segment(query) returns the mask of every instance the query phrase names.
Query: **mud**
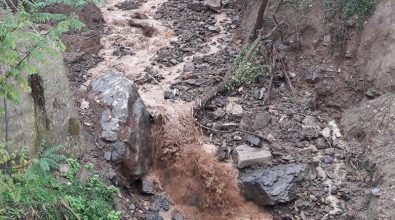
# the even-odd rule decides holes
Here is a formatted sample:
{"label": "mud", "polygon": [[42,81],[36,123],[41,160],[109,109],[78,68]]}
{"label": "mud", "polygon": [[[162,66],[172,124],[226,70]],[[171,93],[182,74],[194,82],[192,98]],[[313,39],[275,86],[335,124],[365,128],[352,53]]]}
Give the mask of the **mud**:
{"label": "mud", "polygon": [[[156,158],[154,166],[147,178],[153,182],[157,192],[164,192],[170,201],[170,212],[160,212],[165,219],[170,219],[173,214],[180,213],[188,219],[272,219],[300,219],[372,219],[393,217],[393,172],[392,153],[383,156],[383,152],[392,152],[392,92],[393,88],[392,59],[393,43],[392,30],[393,4],[388,0],[379,1],[374,13],[361,29],[352,25],[341,47],[334,36],[333,24],[325,23],[320,2],[303,1],[298,7],[289,3],[272,2],[268,5],[263,25],[265,33],[275,25],[272,15],[284,23],[273,37],[270,46],[276,48],[285,64],[286,68],[276,68],[274,72],[274,86],[270,103],[266,99],[270,77],[264,72],[248,86],[241,86],[232,91],[224,91],[212,100],[197,116],[197,122],[192,116],[191,110],[194,101],[198,101],[208,89],[218,84],[243,47],[238,29],[245,15],[241,16],[243,4],[231,1],[218,13],[207,8],[198,3],[185,0],[171,0],[125,1],[115,0],[100,5],[100,11],[93,7],[80,14],[87,24],[87,29],[77,36],[82,43],[76,43],[75,32],[64,37],[69,49],[65,55],[70,71],[70,78],[75,89],[74,93],[78,106],[84,98],[91,103],[90,108],[79,112],[91,144],[90,151],[82,160],[94,163],[104,177],[120,168],[103,160],[102,155],[107,146],[99,139],[97,126],[98,120],[97,110],[101,108],[92,98],[86,95],[86,87],[92,79],[96,78],[111,68],[116,68],[138,84],[141,96],[154,118],[154,139],[156,143]],[[238,173],[245,170],[235,170],[230,154],[234,147],[247,143],[251,132],[263,137],[264,146],[271,150],[274,159],[263,167],[295,163],[305,163],[315,168],[314,180],[302,182],[296,199],[289,203],[275,206],[271,214],[241,197],[237,184]],[[134,187],[117,174],[110,182],[122,188],[120,199],[125,219],[142,218],[149,212],[148,204],[153,202],[152,198],[139,195]],[[254,119],[247,119],[227,112],[229,103],[241,106],[244,115],[263,116],[255,120],[269,121],[257,127],[253,125]],[[262,47],[256,57],[256,62],[263,64],[271,62],[270,49]],[[283,72],[288,71],[296,90],[292,93],[287,87]],[[228,129],[229,125],[246,129],[248,133],[242,130]],[[136,211],[129,210],[132,203],[136,205]],[[92,13],[94,18],[84,16]]]}

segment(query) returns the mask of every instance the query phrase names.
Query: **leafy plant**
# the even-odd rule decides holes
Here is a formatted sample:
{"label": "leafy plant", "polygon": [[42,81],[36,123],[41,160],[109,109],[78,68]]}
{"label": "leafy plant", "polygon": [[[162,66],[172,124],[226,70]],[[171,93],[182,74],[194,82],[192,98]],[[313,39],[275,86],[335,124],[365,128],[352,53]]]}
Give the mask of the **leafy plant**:
{"label": "leafy plant", "polygon": [[249,47],[247,47],[241,51],[235,62],[231,78],[229,83],[227,87],[229,90],[233,90],[237,87],[241,85],[248,85],[254,82],[254,81],[258,76],[263,75],[267,73],[267,69],[263,66],[259,66],[254,64],[254,62],[247,58],[246,57]]}
{"label": "leafy plant", "polygon": [[[121,213],[113,210],[113,196],[118,190],[112,186],[107,187],[98,175],[95,175],[90,171],[85,184],[78,179],[77,175],[80,165],[76,160],[67,159],[66,161],[70,167],[67,177],[69,179],[63,179],[48,171],[60,166],[60,162],[64,161],[63,157],[56,154],[55,150],[60,148],[56,146],[40,152],[38,157],[28,161],[28,165],[23,169],[10,169],[14,171],[9,175],[0,174],[0,219],[20,219],[24,218],[35,219],[61,219],[65,217],[68,219],[74,219],[75,215],[82,219],[118,219]],[[18,161],[12,162],[13,158],[19,158],[16,156],[3,161],[0,165],[2,165],[6,162],[20,166]],[[92,167],[92,165],[87,165],[88,172]]]}

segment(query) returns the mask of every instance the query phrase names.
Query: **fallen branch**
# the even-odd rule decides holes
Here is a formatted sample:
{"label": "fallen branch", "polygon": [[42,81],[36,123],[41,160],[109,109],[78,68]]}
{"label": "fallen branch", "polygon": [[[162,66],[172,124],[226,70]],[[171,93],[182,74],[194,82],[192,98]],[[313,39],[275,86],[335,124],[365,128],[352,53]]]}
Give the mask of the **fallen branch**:
{"label": "fallen branch", "polygon": [[81,220],[77,214],[67,205],[63,199],[62,198],[59,202],[60,206],[61,206],[69,211],[77,220]]}
{"label": "fallen branch", "polygon": [[203,125],[196,120],[195,119],[195,123],[199,126],[207,130],[218,133],[231,133],[237,131],[245,133],[256,136],[257,137],[262,138],[260,139],[267,141],[265,142],[271,143],[271,141],[269,139],[258,134],[253,132],[241,129],[235,128],[231,128],[231,130],[220,130],[208,127],[204,125]]}

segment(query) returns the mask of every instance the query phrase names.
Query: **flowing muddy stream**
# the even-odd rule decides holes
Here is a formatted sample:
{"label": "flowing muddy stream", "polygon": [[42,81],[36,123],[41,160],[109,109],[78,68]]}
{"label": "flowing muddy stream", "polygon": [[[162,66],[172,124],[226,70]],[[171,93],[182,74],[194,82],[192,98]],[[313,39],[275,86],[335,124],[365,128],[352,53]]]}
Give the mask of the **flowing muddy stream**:
{"label": "flowing muddy stream", "polygon": [[[181,62],[171,67],[165,67],[151,64],[159,49],[168,45],[177,37],[171,28],[160,21],[153,18],[157,10],[166,0],[148,0],[135,10],[122,10],[117,5],[123,1],[113,0],[103,4],[100,9],[106,24],[104,34],[101,39],[102,49],[98,55],[104,60],[88,72],[95,78],[113,67],[126,75],[130,79],[135,81],[146,77],[153,78],[151,74],[144,72],[148,67],[157,72],[165,78],[159,81],[155,80],[153,84],[146,83],[139,86],[140,94],[146,106],[159,122],[155,124],[153,133],[156,144],[156,157],[154,166],[148,177],[157,182],[170,199],[174,210],[178,210],[189,219],[271,219],[270,215],[250,202],[245,201],[239,192],[236,181],[236,171],[229,164],[219,163],[210,152],[204,149],[203,145],[208,144],[208,140],[194,124],[191,112],[193,102],[186,102],[179,100],[165,100],[163,94],[181,73],[185,62]],[[153,28],[153,34],[143,32],[143,28],[134,26],[129,23],[137,15],[145,15],[143,19],[136,20],[137,23],[146,24],[145,28]],[[221,46],[217,39],[229,37],[219,33],[209,40],[217,44],[211,44],[209,54],[215,53]],[[130,48],[133,54],[120,57],[114,53],[120,46]],[[217,23],[226,18],[226,13],[216,15]],[[185,57],[183,61],[188,61],[201,54],[196,53],[191,56]],[[171,217],[162,212],[164,219],[170,219]]]}

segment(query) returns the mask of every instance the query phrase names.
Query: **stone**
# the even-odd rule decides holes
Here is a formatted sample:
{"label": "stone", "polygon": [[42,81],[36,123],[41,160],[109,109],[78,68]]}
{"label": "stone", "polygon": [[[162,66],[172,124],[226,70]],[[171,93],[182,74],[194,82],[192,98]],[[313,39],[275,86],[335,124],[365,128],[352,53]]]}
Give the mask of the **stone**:
{"label": "stone", "polygon": [[380,188],[372,188],[370,191],[370,193],[374,196],[379,196],[380,194]]}
{"label": "stone", "polygon": [[303,129],[310,128],[314,128],[319,127],[319,124],[318,126],[317,121],[315,117],[308,115],[303,119],[302,123],[302,127]]}
{"label": "stone", "polygon": [[236,162],[238,168],[240,169],[251,166],[255,166],[264,164],[266,162],[270,162],[272,158],[272,154],[271,154],[270,150],[263,148],[257,148],[251,147],[247,145],[243,145],[236,147],[233,152],[234,158]]}
{"label": "stone", "polygon": [[220,27],[216,26],[210,26],[209,25],[208,30],[214,33],[220,33],[221,29]]}
{"label": "stone", "polygon": [[311,66],[307,68],[305,72],[305,78],[308,83],[317,83],[319,80],[321,76],[320,75],[321,71],[318,67],[314,66]]}
{"label": "stone", "polygon": [[185,62],[183,69],[183,72],[186,73],[194,72],[195,70],[195,65],[194,63],[189,61],[190,62]]}
{"label": "stone", "polygon": [[59,172],[62,173],[68,173],[70,169],[69,165],[67,164],[61,164],[59,167]]}
{"label": "stone", "polygon": [[260,148],[262,145],[262,140],[260,139],[261,138],[254,135],[250,134],[247,137],[247,141],[251,146]]}
{"label": "stone", "polygon": [[323,45],[327,47],[330,46],[331,40],[331,36],[329,35],[325,35],[323,39]]}
{"label": "stone", "polygon": [[120,142],[116,142],[111,145],[112,149],[111,160],[113,162],[118,163],[122,162],[126,153],[126,148],[124,143]]}
{"label": "stone", "polygon": [[193,11],[197,12],[201,12],[205,10],[206,8],[206,6],[202,3],[204,2],[196,1],[197,0],[193,1],[194,2],[188,4],[188,8]]}
{"label": "stone", "polygon": [[164,99],[174,99],[175,98],[175,94],[173,90],[166,90],[164,93]]}
{"label": "stone", "polygon": [[204,3],[204,5],[208,7],[210,9],[216,12],[219,12],[221,9],[221,0],[205,0]]}
{"label": "stone", "polygon": [[148,220],[163,220],[163,217],[160,216],[159,213],[150,213],[143,219]]}
{"label": "stone", "polygon": [[167,211],[169,211],[170,207],[169,206],[169,202],[166,196],[162,194],[156,196],[152,207],[152,210],[158,212],[162,210]]}
{"label": "stone", "polygon": [[81,100],[80,108],[84,110],[88,109],[89,107],[89,102],[84,99]]}
{"label": "stone", "polygon": [[271,118],[270,113],[264,112],[255,113],[251,112],[246,112],[248,113],[243,114],[242,120],[240,124],[240,128],[242,129],[255,131],[258,130],[265,128],[270,124],[271,120]]}
{"label": "stone", "polygon": [[172,216],[171,220],[184,220],[184,218],[180,213],[176,213]]}
{"label": "stone", "polygon": [[224,117],[226,113],[224,109],[220,108],[217,108],[214,112],[214,119],[216,120],[220,119]]}
{"label": "stone", "polygon": [[232,116],[237,117],[241,117],[243,116],[243,112],[244,112],[242,107],[241,105],[230,102],[226,107],[226,113]]}
{"label": "stone", "polygon": [[145,180],[141,180],[140,185],[140,189],[141,193],[149,195],[153,195],[154,193],[154,186],[151,181]]}
{"label": "stone", "polygon": [[328,155],[325,155],[323,158],[323,162],[326,164],[332,164],[334,160],[332,156]]}
{"label": "stone", "polygon": [[[78,119],[78,114],[71,90],[67,71],[62,56],[52,56],[46,55],[44,58],[48,64],[36,63],[35,67],[40,74],[26,76],[25,80],[29,81],[31,92],[20,91],[20,96],[19,103],[15,103],[7,102],[8,122],[8,140],[12,141],[12,144],[8,145],[8,149],[11,153],[21,149],[27,147],[28,156],[32,156],[36,154],[38,149],[45,141],[45,146],[62,146],[58,153],[71,158],[77,158],[81,156],[86,148],[80,130],[80,122]],[[4,131],[4,117],[0,117],[0,130]],[[5,140],[4,136],[4,132],[0,132],[1,140]],[[4,109],[4,103],[0,101],[0,108]]]}
{"label": "stone", "polygon": [[293,164],[279,165],[271,167],[248,170],[240,175],[239,180],[239,185],[241,192],[245,198],[253,201],[257,204],[263,206],[271,206],[289,203],[296,198],[296,193],[298,190],[299,181],[309,178],[309,174],[312,170],[308,165],[304,164],[291,163]]}
{"label": "stone", "polygon": [[108,151],[104,153],[104,158],[108,161],[112,160],[111,159],[111,152]]}
{"label": "stone", "polygon": [[[150,115],[145,106],[138,92],[136,85],[130,80],[123,75],[125,74],[113,69],[90,83],[90,90],[98,95],[99,100],[107,107],[103,111],[100,122],[101,126],[103,139],[110,142],[123,141],[125,146],[125,151],[121,165],[122,169],[126,176],[132,180],[137,180],[146,174],[153,160],[153,148],[151,136],[151,126]],[[118,140],[122,129],[122,136],[127,138],[123,140]],[[116,160],[121,160],[119,155],[115,155]]]}

